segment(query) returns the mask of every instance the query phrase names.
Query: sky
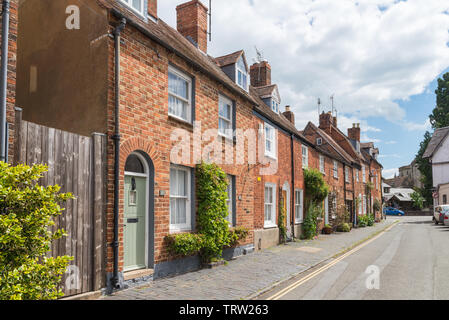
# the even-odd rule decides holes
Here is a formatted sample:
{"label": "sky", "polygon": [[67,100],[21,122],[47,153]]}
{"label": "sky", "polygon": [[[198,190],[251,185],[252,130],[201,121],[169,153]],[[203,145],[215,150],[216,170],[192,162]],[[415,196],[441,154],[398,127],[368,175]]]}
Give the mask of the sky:
{"label": "sky", "polygon": [[[362,131],[361,142],[374,142],[380,150],[380,161],[384,168],[383,175],[387,178],[394,176],[399,167],[408,164],[414,159],[425,131],[431,129],[428,117],[435,105],[435,92],[438,77],[449,71],[449,1],[444,0],[229,0],[212,0],[212,42],[209,42],[208,54],[217,57],[243,49],[249,64],[253,64],[256,57],[256,47],[272,67],[272,82],[278,84],[283,106],[290,105],[295,113],[297,129],[302,130],[309,121],[318,123],[318,112],[317,99],[322,100],[321,111],[331,111],[331,95],[338,113],[338,127],[344,132],[355,123],[360,123]],[[176,6],[188,0],[160,0],[158,4],[158,16],[176,29]],[[207,7],[210,1],[202,1]]]}

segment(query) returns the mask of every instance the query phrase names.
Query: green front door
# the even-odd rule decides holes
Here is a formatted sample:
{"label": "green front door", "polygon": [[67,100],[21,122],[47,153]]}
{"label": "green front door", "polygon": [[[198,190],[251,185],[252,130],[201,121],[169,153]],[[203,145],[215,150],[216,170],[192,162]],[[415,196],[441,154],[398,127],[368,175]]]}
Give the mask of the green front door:
{"label": "green front door", "polygon": [[134,176],[125,176],[125,192],[124,215],[124,267],[125,271],[145,268],[147,267],[146,258],[146,229],[147,193],[146,186],[147,178]]}

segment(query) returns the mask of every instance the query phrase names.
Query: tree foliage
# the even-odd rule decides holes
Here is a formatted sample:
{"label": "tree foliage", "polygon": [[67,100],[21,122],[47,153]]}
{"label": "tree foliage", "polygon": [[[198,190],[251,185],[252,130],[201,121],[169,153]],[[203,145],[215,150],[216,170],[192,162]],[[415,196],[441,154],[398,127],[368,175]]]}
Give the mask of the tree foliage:
{"label": "tree foliage", "polygon": [[28,300],[55,299],[63,295],[58,285],[72,257],[65,256],[53,258],[46,257],[46,253],[50,250],[51,242],[65,236],[65,232],[62,228],[52,232],[49,228],[54,225],[54,218],[62,214],[61,203],[74,197],[68,193],[64,194],[59,193],[60,187],[56,185],[43,187],[36,183],[38,179],[42,177],[42,173],[46,171],[48,167],[41,165],[36,165],[32,167],[21,165],[14,167],[0,161],[0,300]]}
{"label": "tree foliage", "polygon": [[410,195],[412,200],[412,204],[415,209],[420,209],[420,210],[424,208],[424,199],[419,192],[415,191]]}
{"label": "tree foliage", "polygon": [[[445,73],[442,77],[438,79],[438,86],[435,91],[436,97],[436,105],[429,117],[433,130],[444,127],[449,126],[449,73]],[[422,141],[418,152],[415,158],[422,176],[423,187],[419,191],[426,201],[429,204],[433,203],[432,194],[433,182],[431,165],[428,159],[423,159],[423,155],[430,141],[432,136],[430,132],[426,132]]]}
{"label": "tree foliage", "polygon": [[443,75],[443,77],[438,79],[438,87],[435,92],[436,96],[436,106],[433,110],[432,114],[429,116],[431,124],[433,129],[436,129],[444,127],[449,126],[449,73],[447,73]]}
{"label": "tree foliage", "polygon": [[419,189],[420,194],[422,195],[428,204],[433,203],[432,194],[433,183],[432,170],[431,164],[429,163],[429,159],[424,159],[423,156],[431,139],[431,134],[427,131],[424,136],[424,140],[420,143],[420,147],[417,154],[415,158],[419,170],[422,176],[421,180],[423,187]]}
{"label": "tree foliage", "polygon": [[304,177],[306,193],[306,198],[311,201],[317,204],[323,201],[328,195],[330,191],[329,187],[326,183],[321,172],[316,169],[304,169]]}

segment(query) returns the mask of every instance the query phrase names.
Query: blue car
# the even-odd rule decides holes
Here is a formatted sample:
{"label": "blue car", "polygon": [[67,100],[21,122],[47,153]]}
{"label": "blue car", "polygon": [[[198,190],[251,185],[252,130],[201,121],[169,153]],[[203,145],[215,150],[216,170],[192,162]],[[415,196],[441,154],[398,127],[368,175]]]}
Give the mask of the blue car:
{"label": "blue car", "polygon": [[384,208],[384,212],[386,215],[403,216],[406,214],[404,212],[398,209],[391,207],[386,207]]}

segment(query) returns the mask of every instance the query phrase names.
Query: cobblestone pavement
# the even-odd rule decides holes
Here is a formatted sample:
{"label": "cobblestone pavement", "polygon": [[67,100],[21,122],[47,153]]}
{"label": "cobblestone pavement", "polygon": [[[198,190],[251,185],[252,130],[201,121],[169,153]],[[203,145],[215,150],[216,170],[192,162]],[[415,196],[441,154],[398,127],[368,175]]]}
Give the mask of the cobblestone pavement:
{"label": "cobblestone pavement", "polygon": [[385,221],[377,224],[373,227],[354,229],[349,233],[337,233],[330,235],[320,235],[317,240],[307,241],[298,241],[264,250],[241,257],[225,265],[212,269],[205,269],[170,278],[167,278],[149,282],[140,286],[117,292],[110,296],[104,296],[99,299],[106,300],[232,300],[247,299],[283,280],[287,280],[293,276],[310,268],[328,259],[345,249],[392,224],[397,218],[389,218]]}

